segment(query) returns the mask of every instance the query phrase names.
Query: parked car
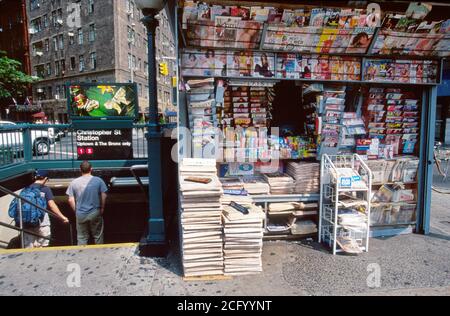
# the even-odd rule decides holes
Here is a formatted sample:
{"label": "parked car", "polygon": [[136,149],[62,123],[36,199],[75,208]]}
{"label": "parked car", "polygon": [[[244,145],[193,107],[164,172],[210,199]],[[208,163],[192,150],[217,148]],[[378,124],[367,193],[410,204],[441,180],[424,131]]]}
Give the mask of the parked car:
{"label": "parked car", "polygon": [[[51,146],[55,141],[54,129],[50,129],[46,130],[31,130],[31,139],[33,151],[33,154],[38,156],[47,155],[50,153]],[[13,128],[19,125],[13,122],[4,121],[0,121],[0,144],[0,148],[7,149],[7,147],[11,147],[15,149],[23,151],[23,136],[22,132],[18,131],[9,130],[2,132],[1,128],[8,128],[15,129]]]}

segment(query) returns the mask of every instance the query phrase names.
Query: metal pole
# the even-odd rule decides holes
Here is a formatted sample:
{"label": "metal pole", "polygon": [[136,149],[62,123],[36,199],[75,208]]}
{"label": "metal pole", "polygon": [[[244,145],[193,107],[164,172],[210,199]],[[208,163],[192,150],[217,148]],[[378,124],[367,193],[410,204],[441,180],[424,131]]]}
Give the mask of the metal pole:
{"label": "metal pole", "polygon": [[21,248],[23,249],[25,248],[24,241],[24,233],[23,228],[24,230],[23,223],[22,205],[22,201],[19,199],[18,199],[19,217],[19,224],[21,231],[20,233],[21,237]]}
{"label": "metal pole", "polygon": [[149,218],[147,242],[156,245],[161,245],[166,243],[165,223],[164,219],[163,204],[162,172],[161,149],[161,131],[158,122],[157,80],[156,73],[156,41],[155,37],[156,33],[156,29],[159,25],[158,21],[154,16],[160,12],[155,10],[145,9],[143,11],[144,17],[142,21],[147,28],[148,36],[148,54],[149,76],[149,125],[147,139],[148,137],[148,150],[149,156],[148,160],[149,180]]}

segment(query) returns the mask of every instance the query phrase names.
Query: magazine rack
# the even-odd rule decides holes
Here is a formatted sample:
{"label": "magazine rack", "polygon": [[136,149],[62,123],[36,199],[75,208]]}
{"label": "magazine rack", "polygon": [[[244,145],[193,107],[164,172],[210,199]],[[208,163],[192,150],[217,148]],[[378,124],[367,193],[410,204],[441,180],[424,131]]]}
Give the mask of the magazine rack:
{"label": "magazine rack", "polygon": [[243,21],[230,17],[220,17],[222,22],[206,21],[188,20],[185,34],[187,45],[191,47],[196,47],[220,49],[237,49],[241,50],[256,49],[268,51],[273,51],[297,53],[313,53],[326,54],[330,53],[363,55],[367,52],[377,29],[368,27],[363,28],[341,29],[337,28],[308,26],[302,27],[290,27],[278,25],[272,25],[255,21]]}
{"label": "magazine rack", "polygon": [[426,57],[433,57],[440,58],[450,56],[450,34],[434,34],[412,33],[393,31],[391,30],[379,29],[374,38],[370,54],[375,55],[415,56]]}
{"label": "magazine rack", "polygon": [[362,75],[362,58],[347,56],[348,57],[308,54],[275,53],[260,51],[224,51],[187,49],[182,52],[181,61],[182,66],[181,75],[185,77],[223,77],[233,79],[243,79],[247,78],[258,79],[265,79],[306,80],[320,80],[340,82],[340,81],[353,82],[360,82]]}
{"label": "magazine rack", "polygon": [[414,60],[396,59],[366,58],[368,59],[364,59],[364,68],[363,81],[372,82],[390,82],[412,84],[438,84],[441,82],[440,69],[442,69],[442,64],[437,60],[428,60],[418,59]]}
{"label": "magazine rack", "polygon": [[[371,200],[372,172],[358,154],[346,156],[341,155],[335,156],[324,155],[322,158],[321,175],[320,210],[319,229],[319,242],[324,242],[332,249],[333,255],[344,251],[338,247],[338,239],[343,237],[352,239],[357,242],[361,251],[368,252],[369,248]],[[357,213],[364,218],[364,227],[349,227],[345,225],[341,225],[340,216],[343,210],[349,209],[363,211]],[[344,172],[352,171],[353,176],[343,176]]]}

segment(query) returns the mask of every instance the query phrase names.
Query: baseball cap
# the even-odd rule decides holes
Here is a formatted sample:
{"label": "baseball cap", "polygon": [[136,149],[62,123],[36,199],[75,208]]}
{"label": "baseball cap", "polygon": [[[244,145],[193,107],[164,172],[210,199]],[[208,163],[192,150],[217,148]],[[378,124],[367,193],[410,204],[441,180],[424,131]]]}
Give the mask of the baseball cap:
{"label": "baseball cap", "polygon": [[35,177],[40,178],[47,178],[49,176],[49,172],[46,170],[36,170],[35,175]]}

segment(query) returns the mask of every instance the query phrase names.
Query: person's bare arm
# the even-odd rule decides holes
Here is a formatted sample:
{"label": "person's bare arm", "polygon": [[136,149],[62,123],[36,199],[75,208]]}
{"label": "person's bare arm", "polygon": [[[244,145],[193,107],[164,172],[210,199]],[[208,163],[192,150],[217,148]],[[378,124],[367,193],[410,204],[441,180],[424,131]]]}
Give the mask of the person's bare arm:
{"label": "person's bare arm", "polygon": [[54,213],[61,219],[62,219],[64,223],[68,223],[69,222],[68,218],[63,215],[54,200],[50,200],[48,203],[49,209]]}
{"label": "person's bare arm", "polygon": [[69,200],[69,204],[74,212],[76,212],[76,205],[75,198],[73,197],[69,197],[68,202]]}
{"label": "person's bare arm", "polygon": [[106,193],[102,193],[101,196],[101,210],[100,210],[102,215],[104,214],[105,208],[106,203],[107,195]]}

